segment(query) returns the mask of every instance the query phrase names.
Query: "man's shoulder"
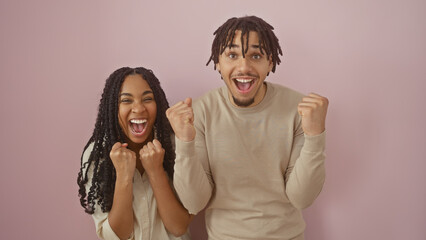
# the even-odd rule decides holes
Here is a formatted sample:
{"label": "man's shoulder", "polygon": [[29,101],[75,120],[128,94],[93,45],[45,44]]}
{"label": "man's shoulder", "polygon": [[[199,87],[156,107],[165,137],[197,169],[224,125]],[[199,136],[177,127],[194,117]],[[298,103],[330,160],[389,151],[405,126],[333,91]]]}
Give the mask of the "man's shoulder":
{"label": "man's shoulder", "polygon": [[212,89],[201,95],[200,97],[195,100],[197,101],[204,101],[211,98],[215,98],[222,95],[223,94],[223,90],[224,86],[220,87],[217,88],[213,89]]}
{"label": "man's shoulder", "polygon": [[194,100],[192,105],[194,113],[197,117],[198,119],[202,119],[207,115],[215,115],[223,111],[226,107],[226,100],[224,96],[226,93],[225,89],[222,87],[220,87],[209,91],[205,93],[201,96],[195,99]]}
{"label": "man's shoulder", "polygon": [[304,97],[304,94],[296,90],[290,88],[281,84],[268,82],[268,83],[273,89],[274,93],[278,96],[288,98],[300,99]]}
{"label": "man's shoulder", "polygon": [[205,93],[198,98],[194,100],[193,105],[193,106],[198,107],[205,106],[209,106],[213,104],[216,104],[224,100],[224,87],[220,87],[211,90]]}

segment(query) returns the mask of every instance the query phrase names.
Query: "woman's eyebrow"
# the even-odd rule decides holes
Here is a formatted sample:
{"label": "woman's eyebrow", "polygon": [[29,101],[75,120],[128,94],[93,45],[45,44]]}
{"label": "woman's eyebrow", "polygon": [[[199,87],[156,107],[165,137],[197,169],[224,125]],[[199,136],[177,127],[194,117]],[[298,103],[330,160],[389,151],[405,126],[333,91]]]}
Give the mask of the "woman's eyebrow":
{"label": "woman's eyebrow", "polygon": [[[147,90],[143,92],[142,95],[143,96],[150,94],[154,94],[153,93],[151,90]],[[129,93],[123,92],[125,93],[121,93],[119,96],[121,97],[122,96],[129,96],[133,97],[134,96],[130,93]]]}
{"label": "woman's eyebrow", "polygon": [[148,91],[143,92],[142,96],[149,94],[153,94],[154,93],[150,90],[146,90]]}

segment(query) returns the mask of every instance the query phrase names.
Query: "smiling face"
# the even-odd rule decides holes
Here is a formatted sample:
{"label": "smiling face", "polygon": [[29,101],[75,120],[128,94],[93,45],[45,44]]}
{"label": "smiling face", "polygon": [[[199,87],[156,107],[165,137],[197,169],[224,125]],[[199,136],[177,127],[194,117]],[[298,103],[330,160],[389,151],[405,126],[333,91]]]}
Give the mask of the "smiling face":
{"label": "smiling face", "polygon": [[120,126],[128,139],[132,142],[138,144],[142,144],[153,139],[153,127],[156,119],[157,109],[155,98],[152,90],[146,81],[138,74],[127,76],[122,84],[118,101],[119,103],[118,115]]}
{"label": "smiling face", "polygon": [[[242,44],[246,44],[245,42],[241,43],[241,30],[236,30],[233,42],[219,57],[219,61],[216,66],[227,86],[229,91],[229,96],[232,103],[239,107],[249,107],[254,106],[261,102],[266,92],[266,87],[263,83],[267,75],[272,69],[273,65],[271,60],[267,58],[267,56],[261,53],[259,43],[258,34],[250,30],[249,35],[248,49],[243,58],[242,51]],[[243,40],[248,38],[244,35]]]}

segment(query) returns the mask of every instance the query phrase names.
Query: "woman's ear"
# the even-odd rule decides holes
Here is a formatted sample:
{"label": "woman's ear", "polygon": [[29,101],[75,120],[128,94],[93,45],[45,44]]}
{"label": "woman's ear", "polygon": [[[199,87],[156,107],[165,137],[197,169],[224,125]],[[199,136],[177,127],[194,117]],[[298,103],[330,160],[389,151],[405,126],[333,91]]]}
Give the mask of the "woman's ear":
{"label": "woman's ear", "polygon": [[219,73],[221,73],[220,70],[220,63],[216,63],[215,65],[216,69]]}

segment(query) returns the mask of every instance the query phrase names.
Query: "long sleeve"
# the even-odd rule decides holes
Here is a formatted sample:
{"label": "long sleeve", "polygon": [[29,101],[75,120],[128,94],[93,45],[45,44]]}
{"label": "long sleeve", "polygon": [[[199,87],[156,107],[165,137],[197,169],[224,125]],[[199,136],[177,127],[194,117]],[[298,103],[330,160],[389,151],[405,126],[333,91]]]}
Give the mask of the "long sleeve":
{"label": "long sleeve", "polygon": [[[92,216],[93,218],[95,223],[97,236],[101,239],[110,240],[120,240],[120,239],[115,233],[112,229],[109,223],[108,218],[108,213],[103,213],[100,211],[100,213],[96,213],[99,211],[98,208],[101,206],[96,206],[98,207],[95,212]],[[133,235],[128,239],[134,239]]]}
{"label": "long sleeve", "polygon": [[190,142],[186,142],[179,140],[176,136],[176,157],[174,169],[174,178],[173,180],[175,189],[182,203],[189,213],[194,215],[204,209],[210,200],[214,187],[209,161],[208,151],[206,145],[205,126],[206,118],[206,114],[198,100],[193,103],[194,115],[194,126],[196,130],[196,136],[194,140]]}
{"label": "long sleeve", "polygon": [[286,193],[293,206],[299,209],[303,209],[309,207],[320,193],[322,189],[325,179],[325,167],[324,163],[325,159],[325,132],[315,136],[308,136],[304,134],[300,127],[295,134],[289,165],[286,172]]}
{"label": "long sleeve", "polygon": [[230,101],[226,86],[208,93],[193,103],[196,137],[193,142],[181,142],[177,140],[177,156],[175,168],[175,186],[180,198],[185,206],[191,213],[195,213],[207,206],[205,212],[206,228],[210,239],[293,239],[303,233],[305,225],[300,209],[311,204],[321,190],[324,180],[324,155],[325,133],[314,137],[305,137],[300,125],[301,121],[297,112],[297,105],[303,98],[302,94],[281,86],[267,83],[268,89],[264,99],[258,105],[248,108],[234,107]]}
{"label": "long sleeve", "polygon": [[[206,159],[206,154],[203,154],[203,148],[201,147],[196,147],[195,142],[200,140],[196,139],[190,142],[184,142],[176,138],[176,159],[174,169],[174,180],[173,180],[175,189],[182,203],[189,213],[194,215],[201,211],[207,204],[212,194],[213,185],[211,181],[211,177],[205,170],[209,171],[208,167],[204,167],[200,159]],[[196,152],[196,148],[200,150]]]}
{"label": "long sleeve", "polygon": [[[120,239],[115,233],[112,229],[109,223],[108,218],[108,212],[102,212],[101,207],[100,205],[96,203],[95,206],[95,212],[91,215],[94,221],[96,229],[97,236],[101,239],[110,240],[120,240]],[[88,173],[88,182],[86,185],[86,192],[89,192],[91,185],[92,185],[93,171],[94,166],[92,164],[89,168]],[[87,162],[93,147],[93,144],[88,147],[83,156],[83,162]],[[132,238],[134,237],[130,238],[128,239],[134,239]]]}

